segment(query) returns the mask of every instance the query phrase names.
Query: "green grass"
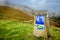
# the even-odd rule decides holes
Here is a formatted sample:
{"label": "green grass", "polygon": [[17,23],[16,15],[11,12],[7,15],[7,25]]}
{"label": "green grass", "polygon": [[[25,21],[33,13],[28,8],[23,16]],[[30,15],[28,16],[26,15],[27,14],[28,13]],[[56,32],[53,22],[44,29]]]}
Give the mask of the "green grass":
{"label": "green grass", "polygon": [[50,32],[51,36],[51,40],[60,40],[60,28],[59,28],[52,26],[51,25]]}
{"label": "green grass", "polygon": [[14,21],[2,20],[0,22],[0,39],[9,40],[10,39],[11,40],[15,39],[13,40],[23,40],[28,38],[26,37],[30,37],[33,31],[33,25],[29,24],[26,23],[26,24]]}
{"label": "green grass", "polygon": [[[14,21],[6,20],[0,20],[0,40],[43,40],[43,38],[38,38],[33,36],[33,25],[31,24],[18,22]],[[51,27],[50,30],[51,37],[50,40],[60,40],[60,29],[59,28]]]}

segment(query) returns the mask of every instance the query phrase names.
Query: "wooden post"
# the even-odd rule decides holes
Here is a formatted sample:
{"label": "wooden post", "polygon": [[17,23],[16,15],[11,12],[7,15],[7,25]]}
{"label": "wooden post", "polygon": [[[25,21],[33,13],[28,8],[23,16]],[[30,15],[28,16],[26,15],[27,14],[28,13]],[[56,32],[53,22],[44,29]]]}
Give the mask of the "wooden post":
{"label": "wooden post", "polygon": [[[34,31],[33,34],[34,34],[34,36],[36,36],[36,37],[43,37],[46,38],[46,40],[48,40],[48,37],[47,37],[48,36],[48,33],[49,31],[48,30],[49,30],[48,26],[49,26],[49,23],[48,23],[49,21],[48,21],[48,18],[46,14],[47,14],[47,11],[37,11],[37,12],[35,12],[35,16],[34,16],[34,24],[35,26],[34,26]],[[36,17],[35,17],[36,15],[41,15],[44,16],[44,29],[43,30],[39,30],[36,28],[36,24],[35,24],[36,23]],[[45,40],[45,39],[44,40]]]}

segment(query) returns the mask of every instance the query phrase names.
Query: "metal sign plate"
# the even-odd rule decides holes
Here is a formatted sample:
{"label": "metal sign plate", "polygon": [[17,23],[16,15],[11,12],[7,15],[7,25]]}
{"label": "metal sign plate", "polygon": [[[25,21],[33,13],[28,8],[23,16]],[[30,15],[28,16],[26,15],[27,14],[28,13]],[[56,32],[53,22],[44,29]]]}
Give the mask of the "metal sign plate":
{"label": "metal sign plate", "polygon": [[42,15],[36,15],[35,23],[36,25],[36,29],[40,30],[44,30],[44,16]]}

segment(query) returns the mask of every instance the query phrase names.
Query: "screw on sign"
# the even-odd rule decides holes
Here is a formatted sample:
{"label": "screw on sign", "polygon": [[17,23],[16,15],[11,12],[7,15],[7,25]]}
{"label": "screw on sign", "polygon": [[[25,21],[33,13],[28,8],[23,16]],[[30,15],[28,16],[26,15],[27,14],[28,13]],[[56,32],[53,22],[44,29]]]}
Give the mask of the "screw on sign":
{"label": "screw on sign", "polygon": [[47,39],[48,38],[47,35],[48,37],[49,28],[49,24],[48,15],[45,15],[48,13],[45,11],[37,11],[39,12],[35,12],[34,21],[34,30],[33,35],[37,37],[43,37]]}

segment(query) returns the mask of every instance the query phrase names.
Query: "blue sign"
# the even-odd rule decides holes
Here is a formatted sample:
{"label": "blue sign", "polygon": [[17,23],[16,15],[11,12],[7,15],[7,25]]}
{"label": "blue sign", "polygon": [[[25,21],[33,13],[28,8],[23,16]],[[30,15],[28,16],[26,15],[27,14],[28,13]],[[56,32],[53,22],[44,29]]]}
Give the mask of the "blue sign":
{"label": "blue sign", "polygon": [[44,16],[41,15],[37,15],[36,18],[35,22],[36,26],[36,28],[40,30],[44,30]]}
{"label": "blue sign", "polygon": [[37,15],[36,18],[35,24],[36,22],[36,24],[40,24],[44,25],[44,16]]}

